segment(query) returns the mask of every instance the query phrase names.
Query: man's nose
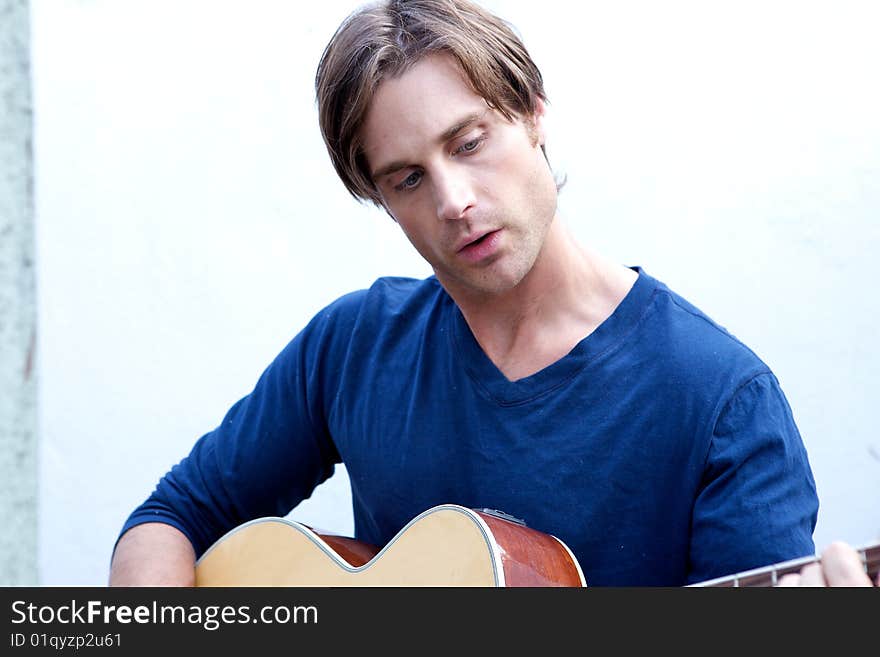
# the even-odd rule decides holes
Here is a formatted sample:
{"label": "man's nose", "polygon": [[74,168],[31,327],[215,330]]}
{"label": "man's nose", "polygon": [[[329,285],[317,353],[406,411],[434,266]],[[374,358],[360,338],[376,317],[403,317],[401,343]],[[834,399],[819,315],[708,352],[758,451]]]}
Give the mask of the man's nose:
{"label": "man's nose", "polygon": [[434,190],[437,207],[437,215],[440,220],[456,220],[462,218],[468,209],[473,205],[475,201],[472,182],[465,171],[450,167],[449,169],[434,173]]}

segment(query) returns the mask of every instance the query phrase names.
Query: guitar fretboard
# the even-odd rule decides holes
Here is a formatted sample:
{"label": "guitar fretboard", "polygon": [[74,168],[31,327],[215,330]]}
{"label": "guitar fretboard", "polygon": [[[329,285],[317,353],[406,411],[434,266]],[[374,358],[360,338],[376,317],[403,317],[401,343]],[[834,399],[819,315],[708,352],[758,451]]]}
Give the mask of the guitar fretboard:
{"label": "guitar fretboard", "polygon": [[[798,572],[805,566],[812,563],[818,562],[820,557],[818,555],[805,557],[768,566],[754,569],[690,585],[694,587],[771,587],[776,585],[780,577],[786,574]],[[866,572],[874,582],[880,569],[880,542],[864,547],[856,548]]]}

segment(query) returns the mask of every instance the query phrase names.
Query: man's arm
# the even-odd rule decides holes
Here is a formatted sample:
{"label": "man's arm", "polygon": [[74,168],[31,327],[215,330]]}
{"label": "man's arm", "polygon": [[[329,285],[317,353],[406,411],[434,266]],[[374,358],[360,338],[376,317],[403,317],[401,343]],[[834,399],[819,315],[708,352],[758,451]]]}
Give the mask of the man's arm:
{"label": "man's arm", "polygon": [[[251,519],[267,516],[284,516],[332,475],[341,458],[331,437],[326,412],[335,402],[340,379],[338,372],[348,358],[356,318],[361,314],[365,293],[349,293],[324,309],[290,342],[263,372],[251,393],[234,403],[218,426],[198,439],[189,453],[160,479],[150,496],[130,514],[123,525],[110,563],[110,586],[193,586],[195,578],[195,560],[226,532]],[[325,370],[335,373],[328,380],[323,377]]]}
{"label": "man's arm", "polygon": [[109,586],[195,586],[195,552],[191,543],[183,533],[170,525],[159,523],[144,523],[131,528],[121,537],[116,546],[111,563],[109,582]]}
{"label": "man's arm", "polygon": [[694,508],[690,556],[691,570],[690,581],[696,582],[815,554],[812,536],[818,513],[818,498],[807,454],[787,401],[775,377],[768,370],[739,386],[720,411],[713,430],[702,483]]}

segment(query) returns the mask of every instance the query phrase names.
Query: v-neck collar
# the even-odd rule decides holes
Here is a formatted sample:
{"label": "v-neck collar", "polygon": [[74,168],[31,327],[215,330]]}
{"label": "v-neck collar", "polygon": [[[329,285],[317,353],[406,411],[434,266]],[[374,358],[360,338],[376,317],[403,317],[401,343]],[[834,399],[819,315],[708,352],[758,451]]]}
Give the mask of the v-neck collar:
{"label": "v-neck collar", "polygon": [[585,367],[615,347],[636,327],[657,286],[657,281],[645,273],[640,266],[631,267],[638,275],[635,283],[611,315],[592,332],[575,345],[569,353],[553,363],[533,374],[512,382],[502,373],[481,348],[457,305],[451,303],[452,309],[448,315],[451,326],[449,333],[454,356],[461,360],[461,365],[477,387],[487,396],[500,405],[515,405],[527,403],[564,385]]}

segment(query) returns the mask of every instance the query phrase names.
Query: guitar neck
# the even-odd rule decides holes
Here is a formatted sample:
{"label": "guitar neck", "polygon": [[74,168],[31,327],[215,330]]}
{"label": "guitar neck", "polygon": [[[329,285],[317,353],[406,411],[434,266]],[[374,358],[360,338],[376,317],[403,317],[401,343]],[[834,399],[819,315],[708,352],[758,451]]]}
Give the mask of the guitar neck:
{"label": "guitar neck", "polygon": [[[784,562],[706,581],[691,585],[697,587],[770,587],[776,585],[779,578],[786,574],[798,572],[805,566],[819,561],[820,557],[818,556],[805,557]],[[880,542],[859,548],[855,548],[869,577],[874,581],[880,571]]]}

